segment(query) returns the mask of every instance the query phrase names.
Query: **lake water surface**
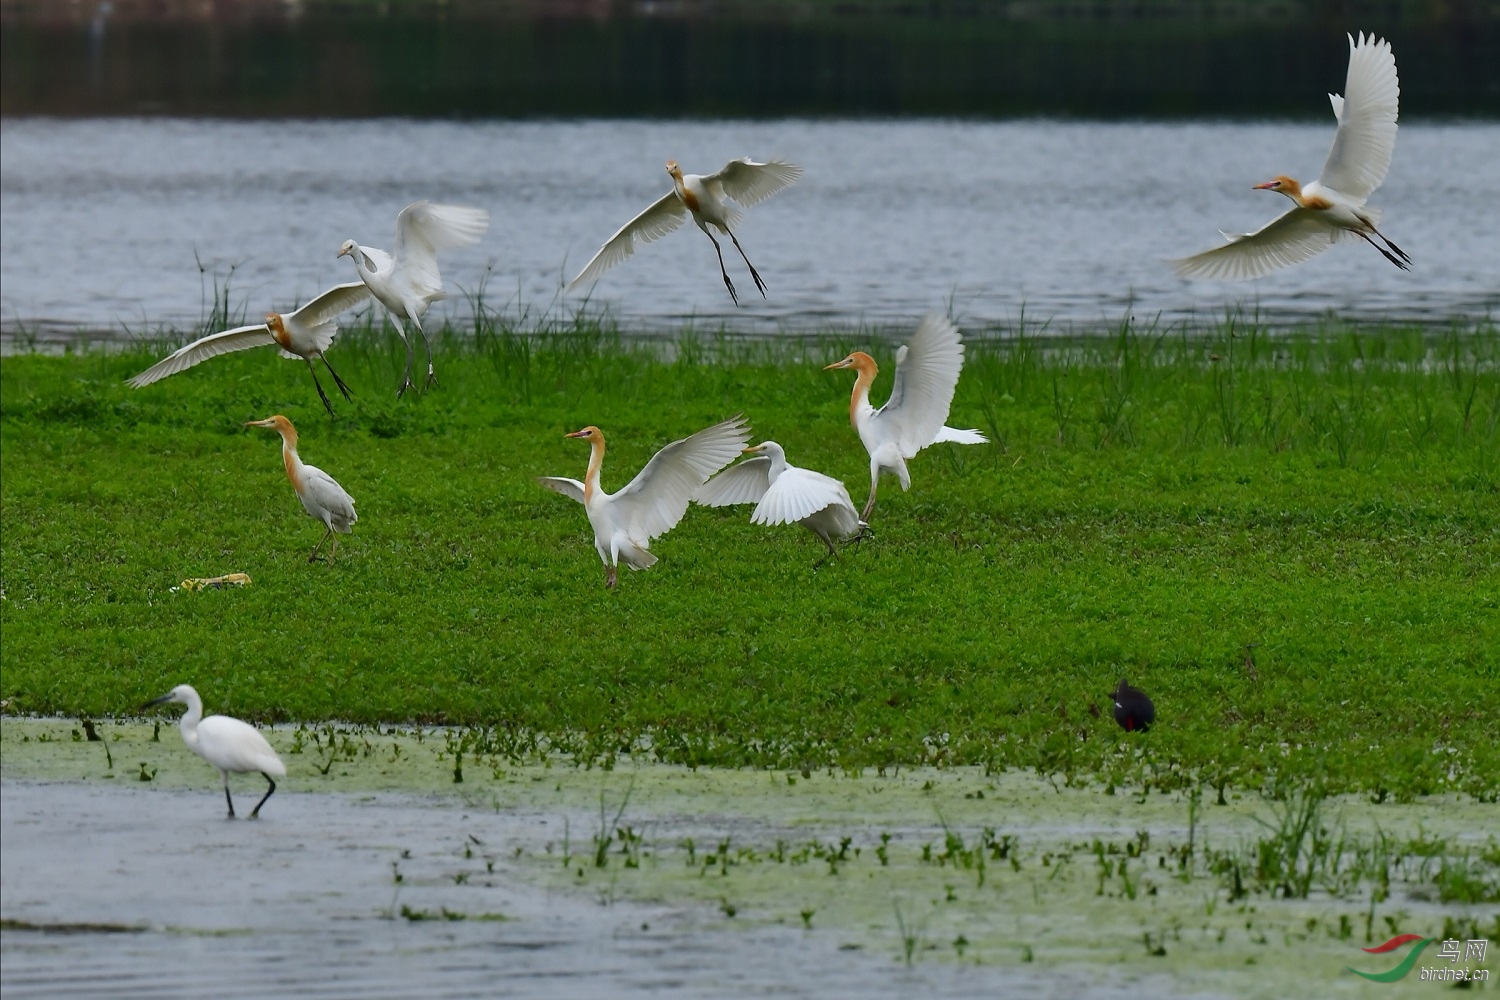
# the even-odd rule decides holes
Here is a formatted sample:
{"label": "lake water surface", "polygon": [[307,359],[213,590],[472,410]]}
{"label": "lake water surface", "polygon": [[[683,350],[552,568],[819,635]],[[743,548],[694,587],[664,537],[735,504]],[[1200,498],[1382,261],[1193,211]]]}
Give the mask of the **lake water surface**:
{"label": "lake water surface", "polygon": [[443,270],[454,292],[447,314],[468,315],[462,294],[487,282],[487,303],[513,314],[558,315],[581,300],[559,290],[614,230],[669,188],[662,162],[676,157],[688,172],[710,172],[731,157],[783,155],[807,168],[802,182],[748,213],[738,235],[770,288],[763,301],[730,247],[725,254],[745,305],[736,309],[721,284],[709,241],[689,225],[603,276],[589,301],[631,329],[660,330],[695,320],[753,332],[814,329],[829,324],[898,325],[930,309],[948,307],[967,327],[1047,321],[1057,330],[1113,324],[1129,311],[1140,319],[1210,319],[1239,307],[1278,323],[1318,317],[1436,321],[1494,315],[1500,299],[1500,123],[1403,124],[1388,182],[1375,194],[1386,233],[1414,257],[1413,270],[1402,274],[1365,245],[1339,245],[1310,262],[1251,283],[1185,282],[1164,261],[1217,245],[1220,230],[1252,230],[1284,210],[1281,198],[1250,187],[1276,174],[1315,176],[1327,151],[1333,124],[899,120],[419,122],[404,119],[285,122],[164,119],[57,120],[11,117],[0,124],[0,323],[49,333],[190,326],[203,315],[203,284],[195,258],[221,279],[232,265],[234,301],[252,316],[293,306],[332,283],[355,279],[352,264],[334,257],[344,238],[389,248],[397,211],[420,198],[483,205],[494,221],[481,246],[447,255]]}

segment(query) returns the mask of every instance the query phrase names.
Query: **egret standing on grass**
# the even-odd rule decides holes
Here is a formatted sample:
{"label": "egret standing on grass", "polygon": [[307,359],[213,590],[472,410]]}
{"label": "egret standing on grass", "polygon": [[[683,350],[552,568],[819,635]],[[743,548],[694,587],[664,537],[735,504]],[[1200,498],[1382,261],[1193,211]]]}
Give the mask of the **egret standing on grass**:
{"label": "egret standing on grass", "polygon": [[713,226],[729,237],[747,265],[758,290],[765,296],[765,284],[745,253],[732,229],[738,226],[742,212],[725,202],[727,197],[746,209],[768,198],[796,181],[804,173],[802,167],[777,159],[760,163],[746,157],[731,161],[718,172],[708,175],[683,174],[676,160],[667,161],[666,168],[673,181],[673,189],[617,231],[567,287],[567,291],[589,281],[633,255],[636,240],[645,245],[678,229],[688,215],[713,243],[719,260],[723,281],[737,306],[739,302],[737,291],[724,266],[720,244],[709,227]]}
{"label": "egret standing on grass", "polygon": [[436,382],[430,345],[420,321],[432,302],[445,298],[436,256],[438,251],[477,243],[488,229],[490,215],[483,209],[418,201],[406,207],[398,215],[394,255],[346,239],[338,255],[351,257],[361,280],[388,311],[406,347],[407,359],[398,399],[412,386],[410,377],[413,360],[412,345],[404,324],[409,322],[423,339],[428,365],[426,386]]}
{"label": "egret standing on grass", "polygon": [[218,770],[222,777],[229,818],[235,818],[235,813],[229,787],[229,773],[260,773],[268,781],[269,789],[252,811],[250,818],[258,818],[258,812],[277,788],[273,777],[285,777],[285,765],[262,735],[247,723],[227,716],[215,715],[204,718],[202,702],[193,686],[184,684],[176,687],[169,693],[146,703],[143,708],[173,702],[187,705],[187,710],[180,720],[180,730],[187,747]]}
{"label": "egret standing on grass", "polygon": [[278,346],[284,357],[303,359],[308,365],[319,395],[330,415],[334,415],[333,408],[317,377],[313,360],[321,358],[346,401],[351,398],[348,388],[323,356],[338,332],[335,316],[368,300],[371,292],[361,281],[334,286],[291,313],[267,313],[264,323],[215,333],[188,344],[128,381],[129,385],[140,388],[186,369],[214,356],[261,346]]}
{"label": "egret standing on grass", "polygon": [[744,450],[762,456],[743,461],[714,476],[698,493],[695,501],[706,506],[715,507],[751,503],[757,504],[751,516],[752,523],[767,525],[802,523],[827,546],[829,557],[838,554],[834,542],[858,535],[865,526],[861,521],[843,482],[815,471],[788,465],[783,447],[773,441],[767,441]]}
{"label": "egret standing on grass", "polygon": [[1253,234],[1227,235],[1227,245],[1173,262],[1183,277],[1249,279],[1306,260],[1350,235],[1367,241],[1400,269],[1410,270],[1410,257],[1377,229],[1380,210],[1366,206],[1366,201],[1381,184],[1389,168],[1397,131],[1399,81],[1390,43],[1362,34],[1358,41],[1349,35],[1350,55],[1344,96],[1329,94],[1339,127],[1319,180],[1303,185],[1290,177],[1279,176],[1254,188],[1282,192],[1295,206]]}
{"label": "egret standing on grass", "polygon": [[734,460],[746,445],[751,434],[742,417],[737,416],[662,447],[632,481],[615,494],[605,493],[598,482],[606,445],[601,430],[591,425],[565,436],[591,442],[591,456],[584,481],[561,477],[538,477],[542,485],[583,504],[595,535],[595,547],[606,568],[606,586],[613,589],[617,583],[617,566],[621,561],[634,570],[647,569],[658,560],[648,550],[650,541],[677,526],[697,492],[712,475]]}
{"label": "egret standing on grass", "polygon": [[355,502],[333,478],[319,468],[304,464],[297,453],[298,432],[285,416],[279,414],[263,420],[246,422],[245,426],[267,427],[277,430],[282,437],[284,466],[288,477],[307,513],[324,524],[328,530],[309,556],[309,562],[314,561],[322,545],[332,536],[333,541],[329,562],[335,561],[338,543],[335,532],[348,533],[358,518],[354,508]]}
{"label": "egret standing on grass", "polygon": [[906,461],[933,443],[984,444],[989,440],[976,429],[959,430],[945,425],[963,363],[964,347],[957,328],[943,316],[931,315],[924,319],[908,345],[899,347],[896,357],[896,371],[889,400],[877,410],[869,403],[869,391],[879,369],[871,355],[857,351],[824,369],[854,368],[858,374],[850,401],[850,421],[870,455],[871,490],[859,520],[868,521],[874,509],[879,476],[883,471],[898,476],[903,490],[909,489],[910,479]]}

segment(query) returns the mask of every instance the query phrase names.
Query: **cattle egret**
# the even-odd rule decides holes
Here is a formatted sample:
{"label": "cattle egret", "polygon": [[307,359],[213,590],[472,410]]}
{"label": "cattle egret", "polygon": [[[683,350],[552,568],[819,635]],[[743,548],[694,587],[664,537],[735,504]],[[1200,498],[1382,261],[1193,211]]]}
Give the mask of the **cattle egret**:
{"label": "cattle egret", "polygon": [[307,513],[324,524],[328,530],[309,556],[309,562],[314,561],[322,545],[332,536],[333,540],[329,563],[336,558],[338,542],[335,532],[350,533],[352,525],[358,520],[354,507],[355,502],[333,478],[319,468],[304,464],[297,453],[298,432],[285,416],[279,414],[263,420],[246,422],[245,426],[273,428],[282,436],[284,465],[288,477]]}
{"label": "cattle egret", "polygon": [[346,401],[351,398],[348,388],[324,357],[338,330],[335,316],[364,302],[371,292],[361,281],[334,286],[291,313],[267,313],[264,323],[215,333],[188,344],[128,381],[129,385],[140,388],[186,369],[214,356],[261,346],[278,346],[284,357],[303,359],[308,365],[319,395],[331,416],[333,408],[317,377],[313,360],[321,358]]}
{"label": "cattle egret", "polygon": [[1148,731],[1154,721],[1155,714],[1153,702],[1144,692],[1129,685],[1123,678],[1112,695],[1114,703],[1114,717],[1117,723],[1128,732]]}
{"label": "cattle egret", "polygon": [[823,541],[831,557],[837,554],[834,542],[858,535],[864,526],[843,483],[821,473],[787,464],[784,448],[774,441],[767,441],[744,450],[762,456],[743,461],[714,476],[698,493],[696,501],[704,506],[717,507],[752,503],[757,504],[751,516],[752,523],[766,525],[801,523]]}
{"label": "cattle egret", "polygon": [[957,328],[943,316],[929,315],[921,324],[909,344],[899,347],[896,357],[896,371],[890,397],[880,409],[873,408],[867,396],[879,369],[871,355],[857,351],[824,369],[854,368],[858,374],[850,401],[850,421],[870,455],[871,490],[859,520],[868,521],[875,505],[879,475],[884,472],[898,476],[903,490],[909,489],[910,479],[906,461],[933,443],[984,444],[989,440],[976,429],[959,430],[945,425],[964,358],[964,346]]}
{"label": "cattle egret", "polygon": [[404,324],[409,322],[423,339],[428,365],[426,386],[436,382],[430,345],[420,322],[431,303],[444,297],[436,252],[477,243],[488,229],[490,215],[483,209],[418,201],[406,207],[398,214],[394,257],[383,250],[360,245],[352,239],[344,241],[338,256],[353,259],[360,278],[389,313],[406,346],[407,360],[398,399],[413,385],[410,378],[414,352]]}
{"label": "cattle egret", "polygon": [[202,701],[193,686],[182,684],[167,694],[144,704],[143,709],[170,702],[187,705],[187,710],[180,720],[180,730],[187,747],[218,770],[222,777],[229,818],[236,817],[229,789],[229,773],[260,773],[268,781],[269,789],[252,811],[250,818],[258,818],[258,812],[277,788],[273,777],[285,777],[285,765],[262,735],[250,725],[237,719],[221,715],[203,716]]}
{"label": "cattle egret", "polygon": [[1228,245],[1173,262],[1179,274],[1191,278],[1250,279],[1308,259],[1350,235],[1365,240],[1401,269],[1410,270],[1410,257],[1376,229],[1381,212],[1365,203],[1382,182],[1389,168],[1397,130],[1399,86],[1394,57],[1389,42],[1362,34],[1357,41],[1350,35],[1350,56],[1344,96],[1329,94],[1338,128],[1319,180],[1304,185],[1284,175],[1254,187],[1284,193],[1295,206],[1253,234],[1226,234]]}
{"label": "cattle egret", "polygon": [[636,241],[648,244],[678,229],[689,213],[697,226],[710,238],[718,255],[723,281],[735,303],[739,304],[737,291],[725,268],[721,248],[709,226],[716,227],[732,241],[746,263],[758,290],[765,296],[765,284],[743,250],[732,229],[739,225],[741,210],[724,202],[727,197],[747,209],[794,183],[803,173],[802,167],[777,159],[759,163],[747,157],[728,162],[720,171],[709,175],[683,174],[677,162],[671,159],[665,164],[674,188],[616,232],[567,286],[567,290],[595,279],[606,270],[633,256]]}
{"label": "cattle egret", "polygon": [[734,460],[748,442],[750,431],[742,417],[737,416],[662,447],[632,481],[615,494],[604,493],[598,481],[606,444],[599,428],[591,425],[564,436],[591,442],[591,456],[584,481],[561,477],[538,477],[542,485],[583,504],[595,535],[595,547],[606,568],[606,587],[616,587],[618,563],[623,562],[633,570],[647,569],[658,560],[648,550],[649,542],[678,525],[690,502],[709,477]]}

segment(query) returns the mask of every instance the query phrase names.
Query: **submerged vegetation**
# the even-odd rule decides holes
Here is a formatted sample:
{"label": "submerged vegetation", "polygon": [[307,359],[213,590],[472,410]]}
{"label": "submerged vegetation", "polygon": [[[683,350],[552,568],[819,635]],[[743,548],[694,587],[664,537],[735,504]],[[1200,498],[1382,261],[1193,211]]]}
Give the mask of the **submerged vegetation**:
{"label": "submerged vegetation", "polygon": [[[880,770],[919,764],[1035,767],[1054,782],[1165,790],[1201,787],[1212,802],[1234,789],[1360,791],[1379,801],[1455,790],[1490,801],[1500,794],[1500,702],[1500,335],[1491,324],[1445,330],[1369,327],[1270,332],[1234,319],[1201,331],[1123,326],[1112,336],[1055,339],[1013,329],[972,341],[950,424],[984,429],[992,447],[935,447],[914,461],[911,492],[884,485],[872,537],[816,570],[820,546],[805,532],[752,527],[746,509],[696,510],[652,548],[662,561],[608,594],[582,511],[533,484],[535,474],[580,474],[588,456],[561,434],[592,422],[609,437],[603,484],[618,489],[660,445],[740,411],[796,463],[843,478],[858,501],[868,488],[866,459],[847,423],[847,382],[820,367],[872,339],[859,331],[765,341],[691,329],[665,341],[628,340],[589,320],[547,330],[480,312],[476,326],[438,336],[438,389],[394,401],[404,351],[389,329],[346,330],[329,357],[358,395],[329,421],[302,367],[262,350],[218,358],[142,392],[121,384],[169,345],[4,359],[0,382],[0,461],[3,465],[3,694],[12,711],[121,716],[162,686],[191,680],[216,710],[260,720],[438,721],[470,725],[468,757],[566,754],[590,764],[632,754],[678,763]],[[273,446],[240,426],[278,411],[298,424],[303,458],[331,472],[357,500],[361,520],[332,567],[305,562],[321,529],[301,513]],[[1122,675],[1153,696],[1159,721],[1148,735],[1115,728],[1108,695]],[[1335,848],[1305,833],[1291,862],[1242,865],[1237,878],[1303,887],[1311,861]],[[181,579],[240,571],[254,583],[231,591],[172,592]]]}

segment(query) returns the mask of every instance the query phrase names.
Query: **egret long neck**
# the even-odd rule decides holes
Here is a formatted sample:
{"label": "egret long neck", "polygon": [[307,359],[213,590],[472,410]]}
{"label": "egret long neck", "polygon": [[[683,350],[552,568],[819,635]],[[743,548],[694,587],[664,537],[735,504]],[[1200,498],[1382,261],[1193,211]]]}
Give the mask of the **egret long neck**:
{"label": "egret long neck", "polygon": [[584,503],[588,504],[599,491],[599,476],[606,447],[602,434],[596,434],[591,441],[591,455],[584,482]]}
{"label": "egret long neck", "polygon": [[281,430],[283,445],[283,454],[284,466],[289,480],[299,495],[303,489],[303,478],[301,472],[302,464],[297,451],[297,434],[294,428]]}
{"label": "egret long neck", "polygon": [[858,429],[860,416],[871,409],[868,397],[871,386],[879,370],[873,359],[866,357],[856,360],[858,375],[852,391],[850,406],[850,424]]}
{"label": "egret long neck", "polygon": [[190,697],[187,703],[187,710],[179,721],[180,732],[185,743],[190,749],[196,750],[198,742],[198,725],[201,720],[203,712],[201,700],[194,695]]}

